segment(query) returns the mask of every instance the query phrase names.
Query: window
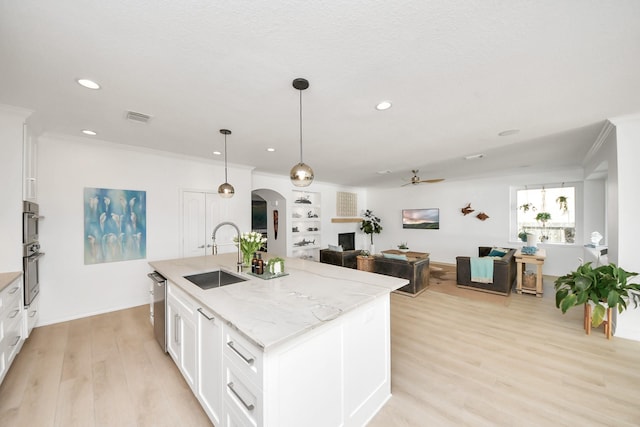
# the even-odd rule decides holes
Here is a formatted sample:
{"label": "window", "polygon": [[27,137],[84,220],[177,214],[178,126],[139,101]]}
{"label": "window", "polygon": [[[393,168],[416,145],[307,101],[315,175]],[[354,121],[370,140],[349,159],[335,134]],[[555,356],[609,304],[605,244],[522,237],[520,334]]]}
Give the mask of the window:
{"label": "window", "polygon": [[517,210],[516,217],[518,240],[520,240],[520,233],[524,232],[534,234],[538,242],[549,243],[561,243],[574,244],[576,234],[576,188],[572,186],[563,186],[516,189],[516,204]]}

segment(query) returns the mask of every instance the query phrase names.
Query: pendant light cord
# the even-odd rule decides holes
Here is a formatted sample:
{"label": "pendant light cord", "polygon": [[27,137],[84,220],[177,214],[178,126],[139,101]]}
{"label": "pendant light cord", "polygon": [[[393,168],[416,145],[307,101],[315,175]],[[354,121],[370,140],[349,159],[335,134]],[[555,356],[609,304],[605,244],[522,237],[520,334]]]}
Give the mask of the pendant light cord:
{"label": "pendant light cord", "polygon": [[302,119],[303,121],[302,104],[302,90],[299,90],[300,94],[300,98],[299,102],[300,108],[299,106],[300,124],[300,162],[302,165],[303,161],[303,148],[302,144],[303,134]]}
{"label": "pendant light cord", "polygon": [[225,156],[225,183],[228,183],[227,174],[227,136],[225,133],[224,138]]}

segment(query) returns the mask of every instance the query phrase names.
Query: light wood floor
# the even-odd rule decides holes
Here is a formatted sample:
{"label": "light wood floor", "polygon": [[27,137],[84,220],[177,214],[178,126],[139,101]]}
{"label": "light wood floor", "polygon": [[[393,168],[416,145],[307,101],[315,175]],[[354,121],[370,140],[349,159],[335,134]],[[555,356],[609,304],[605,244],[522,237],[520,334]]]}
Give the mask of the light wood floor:
{"label": "light wood floor", "polygon": [[[444,426],[640,426],[640,343],[617,338],[607,341],[600,327],[587,337],[582,330],[582,310],[576,307],[565,316],[554,307],[552,282],[546,281],[544,298],[512,294],[509,306],[428,291],[415,298],[392,294],[392,397],[369,427]],[[35,329],[0,387],[0,426],[210,426],[206,416],[170,358],[161,352],[153,337],[148,320],[148,306],[122,311]]]}

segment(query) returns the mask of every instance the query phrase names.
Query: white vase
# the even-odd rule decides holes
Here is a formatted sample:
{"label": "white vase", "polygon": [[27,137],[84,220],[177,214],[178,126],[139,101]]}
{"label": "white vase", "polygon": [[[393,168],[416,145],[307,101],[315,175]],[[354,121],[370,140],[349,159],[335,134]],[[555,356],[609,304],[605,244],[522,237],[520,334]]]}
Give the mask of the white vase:
{"label": "white vase", "polygon": [[375,246],[374,244],[370,244],[369,251],[371,255],[374,255],[375,253]]}
{"label": "white vase", "polygon": [[536,246],[537,242],[537,240],[536,235],[528,233],[527,236],[527,246]]}

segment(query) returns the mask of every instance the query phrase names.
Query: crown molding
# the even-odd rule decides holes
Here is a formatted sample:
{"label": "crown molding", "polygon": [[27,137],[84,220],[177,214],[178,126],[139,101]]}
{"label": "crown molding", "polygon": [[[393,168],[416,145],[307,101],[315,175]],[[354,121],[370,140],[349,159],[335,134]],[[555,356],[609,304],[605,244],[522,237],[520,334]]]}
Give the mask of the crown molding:
{"label": "crown molding", "polygon": [[608,138],[610,133],[615,130],[615,126],[610,120],[606,120],[598,136],[590,148],[585,157],[583,161],[583,165],[587,164],[593,157],[601,148]]}

